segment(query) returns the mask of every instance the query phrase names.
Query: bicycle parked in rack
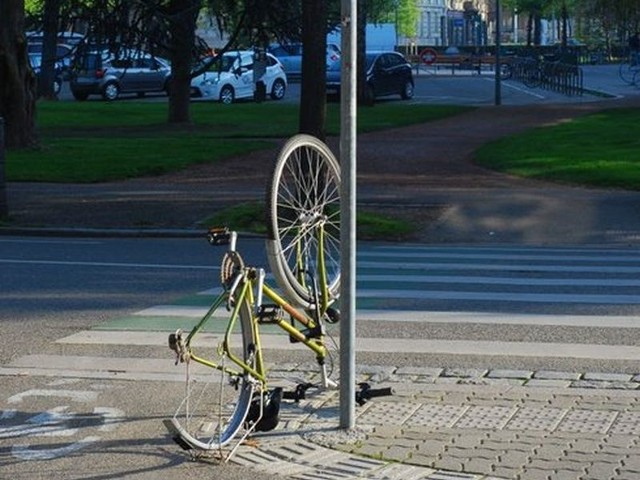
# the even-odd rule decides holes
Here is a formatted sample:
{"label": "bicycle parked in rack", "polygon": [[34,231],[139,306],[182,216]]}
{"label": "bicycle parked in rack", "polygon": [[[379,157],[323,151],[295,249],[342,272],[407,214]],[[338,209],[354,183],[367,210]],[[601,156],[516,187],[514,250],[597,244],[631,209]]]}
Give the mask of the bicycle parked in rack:
{"label": "bicycle parked in rack", "polygon": [[[328,328],[339,321],[339,311],[333,307],[339,295],[340,275],[340,171],[338,162],[325,144],[310,136],[299,134],[286,143],[278,156],[267,193],[268,259],[282,294],[265,282],[265,270],[245,264],[237,249],[235,232],[210,230],[208,240],[213,245],[229,243],[230,247],[222,258],[221,279],[223,291],[213,302],[208,311],[189,333],[178,331],[169,336],[169,345],[176,355],[176,363],[185,365],[186,381],[185,396],[173,416],[165,424],[179,445],[192,452],[218,452],[221,458],[228,460],[243,439],[253,432],[272,430],[278,424],[280,403],[283,399],[302,400],[309,388],[336,388],[338,384],[333,376],[338,347]],[[319,382],[302,382],[291,393],[274,386],[270,380],[262,348],[261,329],[269,325],[279,327],[291,340],[307,347],[315,357],[319,372]],[[225,306],[230,313],[224,332],[219,338],[206,332],[216,311]],[[366,388],[367,397],[391,393],[388,389],[375,390]],[[196,364],[209,372],[204,376],[191,371]]]}
{"label": "bicycle parked in rack", "polygon": [[543,78],[543,72],[542,68],[541,63],[538,59],[534,58],[527,58],[522,61],[521,67],[522,71],[522,79],[524,84],[529,88],[535,88],[539,86],[542,82]]}

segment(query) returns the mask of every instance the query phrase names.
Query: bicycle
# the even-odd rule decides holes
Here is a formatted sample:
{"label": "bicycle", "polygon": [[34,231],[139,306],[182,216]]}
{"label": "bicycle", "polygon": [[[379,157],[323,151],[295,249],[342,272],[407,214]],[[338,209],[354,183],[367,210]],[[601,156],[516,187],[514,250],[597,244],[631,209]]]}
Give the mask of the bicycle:
{"label": "bicycle", "polygon": [[542,83],[543,73],[541,63],[537,58],[525,58],[521,60],[519,67],[520,68],[522,81],[527,88],[536,88]]}
{"label": "bicycle", "polygon": [[[284,398],[299,401],[310,387],[337,388],[337,382],[331,378],[337,345],[326,326],[339,322],[339,311],[332,307],[339,296],[340,171],[338,162],[326,145],[311,136],[297,135],[284,145],[275,163],[271,183],[267,190],[267,247],[268,259],[278,284],[284,293],[280,294],[266,283],[264,269],[246,265],[236,247],[236,233],[211,230],[207,238],[212,245],[229,242],[230,247],[222,258],[221,273],[222,293],[214,300],[208,311],[187,335],[179,330],[169,336],[169,347],[176,353],[176,363],[186,364],[186,385],[185,396],[172,418],[164,422],[177,443],[185,449],[197,452],[223,451],[239,435],[239,440],[225,458],[230,457],[243,440],[254,431],[269,431],[277,426],[280,402]],[[321,377],[319,384],[302,383],[292,392],[284,392],[282,387],[271,388],[260,339],[260,328],[266,325],[276,325],[294,342],[300,342],[315,354]],[[231,313],[222,338],[217,344],[203,332],[216,311],[224,305]],[[189,372],[192,362],[208,368],[207,382],[200,382],[201,376]],[[208,393],[214,386],[217,390],[213,396]],[[200,338],[209,346],[200,346]]]}
{"label": "bicycle", "polygon": [[620,64],[619,71],[619,75],[622,81],[629,85],[634,85],[636,81],[636,74],[640,71],[640,67],[639,54],[632,53],[628,57],[627,61]]}

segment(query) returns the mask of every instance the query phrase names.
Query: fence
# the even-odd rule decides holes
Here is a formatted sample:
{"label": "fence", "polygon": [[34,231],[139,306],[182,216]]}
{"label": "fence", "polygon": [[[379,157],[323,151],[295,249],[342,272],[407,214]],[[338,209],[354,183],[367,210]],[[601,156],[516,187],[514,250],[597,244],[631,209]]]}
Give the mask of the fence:
{"label": "fence", "polygon": [[533,88],[538,87],[557,92],[566,95],[583,95],[583,73],[581,67],[570,63],[565,63],[555,60],[540,59],[528,57],[517,57],[512,60],[512,79],[523,82],[527,86]]}

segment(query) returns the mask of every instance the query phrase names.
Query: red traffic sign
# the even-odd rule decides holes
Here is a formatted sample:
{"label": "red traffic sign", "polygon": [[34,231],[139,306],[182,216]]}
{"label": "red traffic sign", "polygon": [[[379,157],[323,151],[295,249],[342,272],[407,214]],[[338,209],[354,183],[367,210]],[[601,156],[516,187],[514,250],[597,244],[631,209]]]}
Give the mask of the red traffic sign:
{"label": "red traffic sign", "polygon": [[428,65],[432,64],[436,61],[437,57],[437,53],[434,49],[430,48],[425,48],[420,54],[420,59],[421,59],[423,63]]}

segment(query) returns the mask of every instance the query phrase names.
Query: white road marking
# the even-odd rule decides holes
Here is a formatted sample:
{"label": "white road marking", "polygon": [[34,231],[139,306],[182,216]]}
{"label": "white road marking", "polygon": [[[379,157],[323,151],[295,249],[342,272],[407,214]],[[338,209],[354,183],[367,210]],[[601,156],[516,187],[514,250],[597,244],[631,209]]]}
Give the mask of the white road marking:
{"label": "white road marking", "polygon": [[12,396],[7,399],[8,404],[13,404],[22,402],[25,398],[37,396],[40,397],[45,397],[66,398],[76,402],[88,402],[95,401],[98,395],[96,392],[90,391],[62,390],[44,389],[32,389]]}
{"label": "white road marking", "polygon": [[200,270],[220,270],[220,267],[203,265],[188,265],[166,264],[127,263],[117,262],[100,262],[78,261],[35,260],[0,259],[0,263],[7,264],[49,265],[70,266],[106,267],[163,269],[170,269],[187,270],[191,269]]}

